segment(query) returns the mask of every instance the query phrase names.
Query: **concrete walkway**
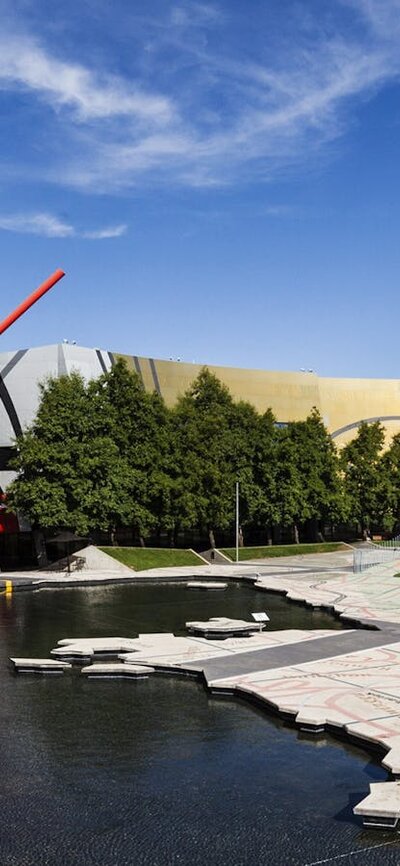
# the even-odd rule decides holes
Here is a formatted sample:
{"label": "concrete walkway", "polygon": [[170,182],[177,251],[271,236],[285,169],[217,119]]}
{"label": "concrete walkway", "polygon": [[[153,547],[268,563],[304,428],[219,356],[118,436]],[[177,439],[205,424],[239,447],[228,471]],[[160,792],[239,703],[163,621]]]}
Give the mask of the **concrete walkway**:
{"label": "concrete walkway", "polygon": [[328,658],[336,657],[366,649],[385,646],[389,643],[400,640],[400,629],[387,624],[387,628],[382,631],[363,630],[359,629],[346,632],[337,632],[333,635],[322,638],[255,651],[243,651],[232,656],[227,656],[205,660],[200,666],[193,663],[187,665],[188,669],[202,670],[208,682],[217,679],[238,676],[245,674],[297,665]]}

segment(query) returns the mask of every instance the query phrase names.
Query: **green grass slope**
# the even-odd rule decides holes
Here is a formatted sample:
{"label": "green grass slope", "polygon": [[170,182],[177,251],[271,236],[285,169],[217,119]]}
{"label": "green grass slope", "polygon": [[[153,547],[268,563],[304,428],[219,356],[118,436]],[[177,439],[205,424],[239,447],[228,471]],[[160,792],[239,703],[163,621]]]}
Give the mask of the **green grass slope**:
{"label": "green grass slope", "polygon": [[189,550],[165,549],[142,548],[120,547],[100,547],[99,549],[125,565],[137,571],[156,568],[183,566],[196,566],[205,564],[201,558]]}
{"label": "green grass slope", "polygon": [[[245,547],[239,549],[239,561],[242,561],[275,557],[302,555],[307,554],[332,552],[349,549],[348,547],[340,542],[324,542],[319,543],[280,545],[265,546],[259,547]],[[235,561],[236,553],[235,548],[227,548],[220,551],[233,561]]]}

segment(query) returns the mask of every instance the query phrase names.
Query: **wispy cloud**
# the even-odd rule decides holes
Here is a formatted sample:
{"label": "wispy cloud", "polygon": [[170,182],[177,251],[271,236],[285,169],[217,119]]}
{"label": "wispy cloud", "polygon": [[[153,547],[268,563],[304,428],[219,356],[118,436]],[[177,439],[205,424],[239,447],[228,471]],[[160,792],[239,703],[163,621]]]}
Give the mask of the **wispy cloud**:
{"label": "wispy cloud", "polygon": [[[0,88],[29,94],[52,112],[52,145],[44,174],[48,180],[95,192],[122,192],[137,185],[163,183],[204,187],[225,184],[244,178],[268,178],[290,166],[302,164],[342,135],[354,118],[354,106],[400,75],[400,0],[332,0],[326,20],[319,14],[313,19],[308,4],[293,3],[293,26],[273,51],[268,40],[267,17],[260,21],[260,33],[254,44],[236,39],[242,23],[244,29],[248,20],[222,1],[218,4],[183,1],[166,5],[164,20],[146,21],[146,36],[130,69],[118,75],[92,65],[61,59],[32,36],[0,37]],[[102,238],[123,234],[124,226],[103,230]],[[236,38],[232,39],[231,11],[235,11]],[[60,225],[65,236],[76,233],[72,227]],[[85,237],[101,236],[90,231]]]}
{"label": "wispy cloud", "polygon": [[38,213],[34,214],[0,215],[0,230],[26,234],[33,234],[51,238],[64,238],[73,236],[75,232],[74,228],[51,214],[45,213]]}
{"label": "wispy cloud", "polygon": [[1,42],[0,61],[0,85],[4,88],[17,86],[35,93],[58,109],[67,108],[73,109],[76,114],[76,120],[81,122],[105,118],[129,116],[149,122],[164,123],[170,120],[173,113],[172,101],[166,97],[142,92],[139,86],[114,75],[93,71],[81,64],[61,61],[45,50],[33,39],[25,38],[3,38]]}
{"label": "wispy cloud", "polygon": [[363,16],[366,24],[370,27],[373,34],[382,36],[388,39],[392,43],[400,31],[400,0],[340,0],[344,5],[352,8]]}
{"label": "wispy cloud", "polygon": [[91,231],[86,231],[82,233],[82,237],[93,240],[113,238],[120,237],[126,233],[127,229],[127,224],[121,224],[119,225],[106,227],[102,229]]}
{"label": "wispy cloud", "polygon": [[61,220],[57,216],[47,213],[28,214],[0,215],[0,230],[25,234],[31,234],[49,238],[63,238],[80,237],[93,240],[119,237],[125,233],[128,227],[124,224],[107,227],[91,231],[81,231],[72,225]]}

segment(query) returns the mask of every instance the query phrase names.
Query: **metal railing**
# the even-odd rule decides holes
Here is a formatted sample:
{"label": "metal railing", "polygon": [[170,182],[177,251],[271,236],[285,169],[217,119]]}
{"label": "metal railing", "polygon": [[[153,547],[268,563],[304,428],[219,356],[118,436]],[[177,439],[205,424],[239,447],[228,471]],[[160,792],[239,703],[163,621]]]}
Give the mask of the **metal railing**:
{"label": "metal railing", "polygon": [[371,544],[369,548],[361,548],[354,551],[353,558],[353,569],[354,573],[359,573],[374,566],[388,564],[393,561],[400,558],[400,543],[396,546],[379,546]]}
{"label": "metal railing", "polygon": [[392,539],[384,541],[379,542],[379,545],[375,545],[373,546],[378,546],[379,548],[390,549],[399,549],[400,551],[400,535],[398,535]]}

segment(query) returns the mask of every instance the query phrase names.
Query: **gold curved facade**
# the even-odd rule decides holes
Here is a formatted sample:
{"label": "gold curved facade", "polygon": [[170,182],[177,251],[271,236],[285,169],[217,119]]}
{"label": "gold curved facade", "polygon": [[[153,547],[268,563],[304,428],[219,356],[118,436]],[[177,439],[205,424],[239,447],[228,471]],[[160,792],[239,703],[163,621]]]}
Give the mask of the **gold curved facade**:
{"label": "gold curved facade", "polygon": [[[326,426],[338,445],[342,446],[355,435],[359,423],[363,420],[381,420],[387,431],[388,439],[400,431],[400,380],[394,379],[332,378],[318,376],[314,373],[302,372],[286,372],[255,370],[208,365],[208,369],[216,375],[229,389],[235,399],[250,401],[260,413],[271,407],[278,423],[286,423],[291,420],[304,420],[314,406],[319,410]],[[157,390],[169,406],[174,405],[180,395],[188,389],[201,370],[203,366],[182,362],[161,360],[122,355],[129,367],[139,373],[147,390]]]}

